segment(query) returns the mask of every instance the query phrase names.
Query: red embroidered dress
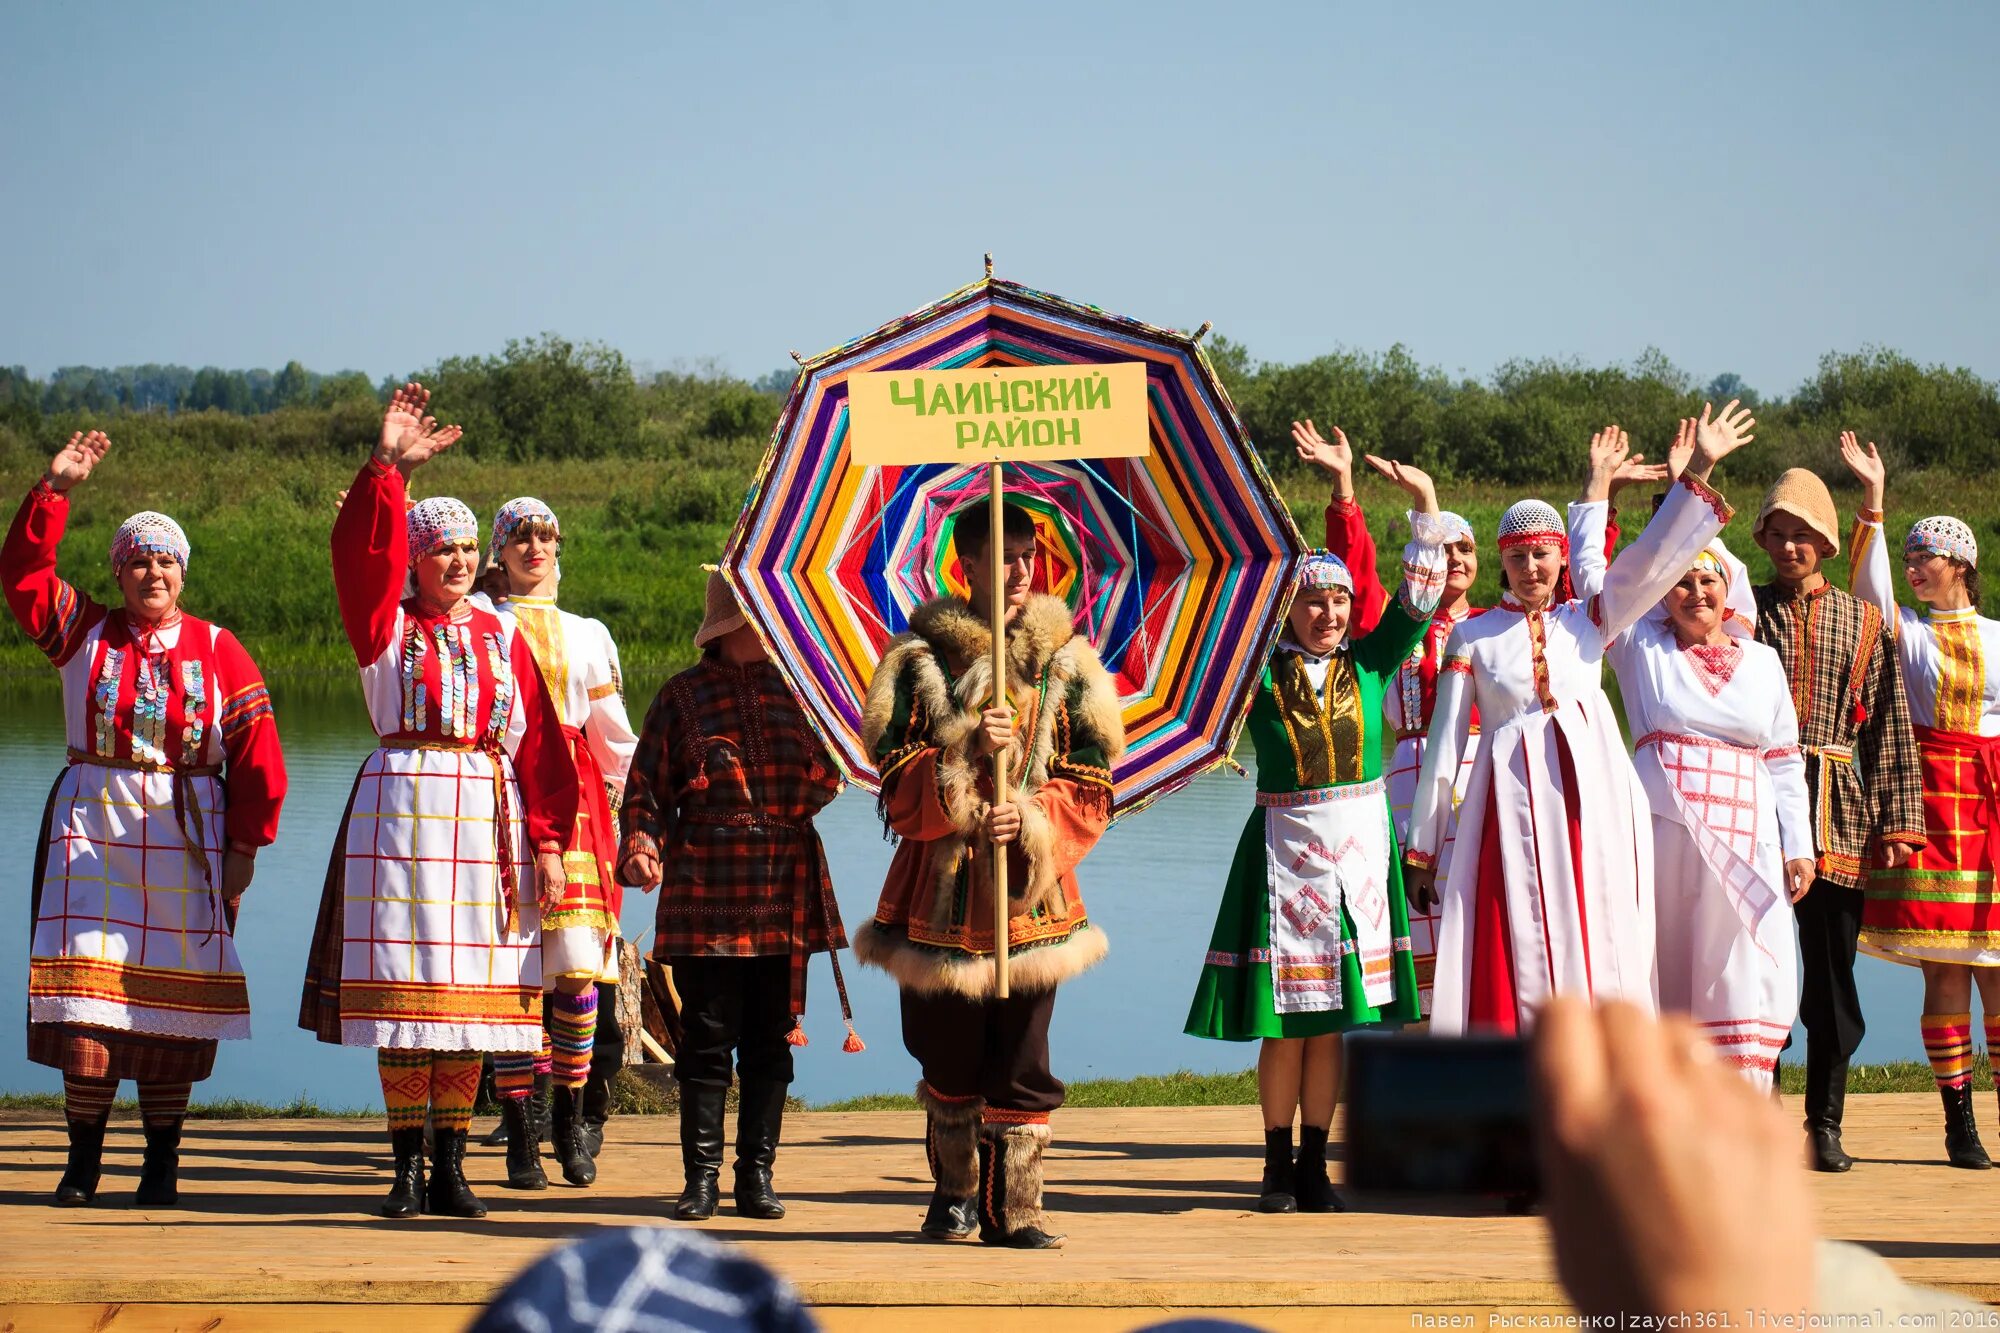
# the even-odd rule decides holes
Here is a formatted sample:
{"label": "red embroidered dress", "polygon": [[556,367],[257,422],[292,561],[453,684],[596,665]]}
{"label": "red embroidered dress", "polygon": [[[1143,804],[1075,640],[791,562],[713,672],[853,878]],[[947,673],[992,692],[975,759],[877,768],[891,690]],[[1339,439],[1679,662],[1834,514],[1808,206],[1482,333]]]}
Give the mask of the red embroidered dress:
{"label": "red embroidered dress", "polygon": [[1901,682],[1914,726],[1927,842],[1900,867],[1889,869],[1875,858],[1867,881],[1860,944],[1865,951],[1906,964],[1925,961],[2000,966],[2000,891],[1996,891],[1996,863],[2000,863],[2000,621],[1983,617],[1974,608],[1913,610],[1896,606],[1879,515],[1862,515],[1850,541],[1854,594],[1881,613],[1895,640]]}
{"label": "red embroidered dress", "polygon": [[356,656],[371,720],[384,743],[361,766],[328,877],[300,1021],[324,1040],[348,1045],[437,1050],[539,1050],[542,1028],[540,921],[533,849],[565,847],[577,816],[577,777],[560,721],[527,645],[497,613],[470,604],[454,618],[430,612],[402,592],[409,569],[403,478],[370,462],[355,480],[332,533],[334,576],[343,623]]}
{"label": "red embroidered dress", "polygon": [[[70,761],[51,794],[37,866],[29,988],[30,1056],[39,1062],[97,1076],[202,1079],[212,1067],[215,1039],[250,1036],[248,993],[221,898],[223,849],[229,841],[256,849],[274,839],[287,781],[268,693],[253,661],[230,632],[185,614],[154,632],[132,625],[122,609],[108,610],[56,574],[56,557],[68,514],[67,497],[39,483],[24,501],[0,550],[0,577],[12,614],[60,672]],[[194,1039],[194,1048],[166,1056],[148,1037]]]}

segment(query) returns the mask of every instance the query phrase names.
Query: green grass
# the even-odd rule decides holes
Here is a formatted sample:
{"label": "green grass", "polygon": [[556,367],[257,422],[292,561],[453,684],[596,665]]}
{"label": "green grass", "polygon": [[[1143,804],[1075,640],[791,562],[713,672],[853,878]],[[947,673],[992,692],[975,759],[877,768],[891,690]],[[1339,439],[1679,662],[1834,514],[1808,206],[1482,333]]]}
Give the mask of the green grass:
{"label": "green grass", "polygon": [[[1254,1068],[1235,1073],[1199,1074],[1188,1071],[1129,1079],[1088,1080],[1069,1084],[1065,1105],[1073,1107],[1142,1107],[1255,1105],[1258,1100]],[[1872,1065],[1855,1065],[1850,1069],[1849,1091],[1854,1094],[1932,1092],[1936,1086],[1929,1066],[1915,1061]],[[880,1093],[826,1103],[812,1109],[831,1112],[918,1109],[918,1102],[909,1094]],[[1803,1092],[1804,1066],[1790,1063],[1780,1065],[1780,1090],[1795,1096]],[[1974,1086],[1984,1088],[1991,1085],[1991,1072],[1984,1056],[1979,1057],[1973,1073]]]}

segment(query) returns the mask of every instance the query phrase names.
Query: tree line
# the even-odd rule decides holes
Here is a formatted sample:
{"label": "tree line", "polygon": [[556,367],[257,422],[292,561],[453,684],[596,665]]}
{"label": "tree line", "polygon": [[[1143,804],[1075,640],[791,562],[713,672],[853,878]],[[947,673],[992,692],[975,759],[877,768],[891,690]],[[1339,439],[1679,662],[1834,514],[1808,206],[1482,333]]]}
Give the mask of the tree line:
{"label": "tree line", "polygon": [[[1423,365],[1401,344],[1380,353],[1342,349],[1296,364],[1259,361],[1241,344],[1216,336],[1206,346],[1252,437],[1281,482],[1297,476],[1288,430],[1294,418],[1339,424],[1368,449],[1417,462],[1443,476],[1523,484],[1567,482],[1576,470],[1580,442],[1605,422],[1619,422],[1649,451],[1663,450],[1677,419],[1734,396],[1756,406],[1760,447],[1744,459],[1746,475],[1800,464],[1838,477],[1837,433],[1850,428],[1879,443],[1893,470],[1934,469],[1981,477],[2000,470],[2000,386],[1964,368],[1920,364],[1895,351],[1876,347],[1825,354],[1813,375],[1788,396],[1763,395],[1730,374],[1702,383],[1651,349],[1629,364],[1602,366],[1552,359],[1508,361],[1482,380]],[[709,470],[751,465],[776,420],[793,375],[788,368],[749,381],[712,368],[639,374],[616,348],[549,335],[509,342],[497,355],[449,357],[419,371],[441,411],[468,428],[468,451],[516,462],[626,456],[685,460]],[[199,448],[356,453],[372,438],[381,401],[399,376],[375,384],[357,370],[321,375],[292,362],[277,372],[172,366],[66,367],[45,379],[0,367],[0,433],[7,457],[44,448],[71,430],[100,424],[134,447],[153,439]],[[700,496],[704,511],[729,497]]]}

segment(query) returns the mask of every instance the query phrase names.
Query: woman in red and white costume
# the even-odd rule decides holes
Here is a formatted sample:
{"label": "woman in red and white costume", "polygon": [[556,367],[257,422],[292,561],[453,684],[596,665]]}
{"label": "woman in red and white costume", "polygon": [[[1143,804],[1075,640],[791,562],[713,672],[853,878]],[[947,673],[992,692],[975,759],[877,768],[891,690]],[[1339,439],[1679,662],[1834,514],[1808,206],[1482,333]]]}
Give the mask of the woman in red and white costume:
{"label": "woman in red and white costume", "polygon": [[13,616],[60,673],[69,761],[50,794],[34,862],[35,908],[29,970],[28,1057],[63,1071],[70,1158],[54,1199],[60,1205],[87,1205],[98,1191],[107,1118],[120,1079],[136,1082],[146,1143],[136,1202],[145,1207],[177,1203],[178,1148],[190,1087],[212,1071],[218,1040],[250,1037],[249,997],[232,935],[236,904],[252,880],[257,851],[274,839],[287,781],[268,694],[256,665],[231,633],[178,608],[191,551],[179,525],[161,513],[143,512],[125,520],[111,546],[111,564],[124,604],[107,609],[58,575],[56,559],[69,514],[68,492],[91,475],[112,442],[96,431],[74,434],[21,505],[0,551],[0,581]]}
{"label": "woman in red and white costume", "polygon": [[567,881],[562,901],[542,913],[542,962],[545,988],[551,992],[543,1047],[538,1056],[519,1051],[495,1057],[495,1080],[507,1129],[509,1187],[525,1189],[545,1188],[531,1105],[537,1082],[546,1074],[552,1100],[551,1139],[564,1178],[576,1186],[593,1183],[597,1171],[584,1134],[584,1092],[592,1073],[596,1033],[602,1020],[600,983],[617,983],[616,947],[624,891],[614,875],[619,838],[611,797],[621,798],[637,740],[627,717],[617,647],[602,622],[558,608],[562,531],[553,509],[534,497],[519,497],[500,507],[493,521],[488,549],[489,576],[498,583],[492,604],[528,643],[558,711],[578,776],[578,820],[564,859]]}
{"label": "woman in red and white costume", "polygon": [[[1475,535],[1467,519],[1447,511],[1440,517],[1455,533],[1446,547],[1446,586],[1427,633],[1398,672],[1384,698],[1384,715],[1397,740],[1385,774],[1399,845],[1405,842],[1446,643],[1457,624],[1487,609],[1471,605],[1470,592],[1480,572]],[[1355,583],[1353,626],[1363,636],[1378,622],[1388,596],[1377,575],[1377,551],[1353,485],[1353,450],[1338,426],[1328,442],[1309,420],[1293,423],[1292,432],[1299,458],[1329,474],[1331,492],[1325,513],[1325,547],[1347,564]],[[1440,912],[1434,899],[1426,911],[1411,903],[1409,917],[1421,1012],[1427,1019],[1431,1011]],[[1612,494],[1627,485],[1666,479],[1665,465],[1646,465],[1641,454],[1627,459],[1612,480]],[[1462,802],[1478,749],[1479,721],[1475,707],[1454,790],[1454,802]],[[1437,868],[1438,881],[1447,879],[1456,830],[1456,805],[1447,826]],[[1614,507],[1606,522],[1605,557],[1614,552],[1620,535]]]}
{"label": "woman in red and white costume", "polygon": [[[1413,902],[1429,896],[1452,812],[1454,785],[1476,705],[1484,731],[1463,804],[1481,817],[1462,822],[1443,902],[1432,1020],[1436,1032],[1524,1031],[1541,1003],[1557,992],[1655,1005],[1653,884],[1647,804],[1601,682],[1605,646],[1655,605],[1726,522],[1730,510],[1706,482],[1715,463],[1748,441],[1753,421],[1733,403],[1712,421],[1707,410],[1681,478],[1644,532],[1611,563],[1601,592],[1585,601],[1570,595],[1566,565],[1573,543],[1603,548],[1606,504],[1574,504],[1567,531],[1555,509],[1539,501],[1520,501],[1502,516],[1499,539],[1507,591],[1498,607],[1451,632],[1411,818],[1408,850]],[[1611,478],[1630,451],[1615,427],[1592,439],[1586,495]]]}
{"label": "woman in red and white costume", "polygon": [[[539,908],[560,898],[566,880],[562,858],[576,817],[577,783],[559,718],[527,645],[499,615],[470,601],[479,550],[477,519],[460,501],[435,497],[406,508],[404,475],[455,442],[462,432],[423,415],[429,393],[413,382],[392,397],[377,447],[350,487],[332,533],[334,577],[343,625],[356,656],[370,718],[383,742],[362,765],[330,866],[308,971],[300,1023],[330,1043],[375,1047],[395,1154],[395,1181],[381,1211],[387,1216],[485,1216],[461,1169],[483,1052],[538,1050],[543,1036]],[[432,1171],[427,1185],[421,1159],[426,1118],[433,1129]]]}
{"label": "woman in red and white costume", "polygon": [[2000,1057],[2000,850],[2000,621],[1980,615],[1977,537],[1966,523],[1947,514],[1924,518],[1906,533],[1901,560],[1904,578],[1925,611],[1897,607],[1883,525],[1887,471],[1872,441],[1864,450],[1854,432],[1841,434],[1842,455],[1866,493],[1850,544],[1853,595],[1879,609],[1895,640],[1901,679],[1917,738],[1928,844],[1899,865],[1887,865],[1878,854],[1870,868],[1859,943],[1867,952],[1922,969],[1925,995],[1920,1030],[1943,1102],[1948,1160],[1963,1169],[1988,1169],[1992,1163],[1977,1131],[1971,1084],[1975,1040],[1971,1009],[1975,983],[1981,999],[1989,1062]]}
{"label": "woman in red and white costume", "polygon": [[[1788,674],[1774,649],[1756,642],[1756,601],[1747,570],[1717,536],[1658,603],[1608,645],[1608,658],[1617,674],[1635,748],[1634,763],[1651,802],[1658,994],[1661,1010],[1689,1016],[1724,1060],[1767,1089],[1799,1009],[1798,956],[1791,905],[1811,888],[1814,877],[1813,828]],[[1607,564],[1594,548],[1578,546],[1571,559],[1576,592],[1587,599],[1604,588]],[[1682,423],[1683,442],[1697,428],[1690,419]]]}

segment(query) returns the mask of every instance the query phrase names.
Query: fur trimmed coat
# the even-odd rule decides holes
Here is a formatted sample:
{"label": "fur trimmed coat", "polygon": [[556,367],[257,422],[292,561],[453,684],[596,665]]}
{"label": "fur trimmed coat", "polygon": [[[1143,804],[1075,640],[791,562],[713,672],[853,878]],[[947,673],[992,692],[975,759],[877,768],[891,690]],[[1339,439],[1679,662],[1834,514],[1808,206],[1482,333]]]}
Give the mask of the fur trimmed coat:
{"label": "fur trimmed coat", "polygon": [[[968,745],[992,691],[989,626],[960,599],[945,596],[923,604],[911,617],[910,631],[889,643],[870,683],[862,731],[882,779],[881,812],[887,829],[900,839],[875,915],[853,941],[857,959],[891,973],[905,990],[984,997],[994,992],[991,857],[979,833],[992,797],[991,760],[974,757]],[[1125,750],[1119,693],[1091,646],[1074,633],[1068,607],[1056,597],[1030,596],[1008,631],[1009,694],[1017,718],[1008,754],[1012,798],[1022,811],[1022,831],[1010,854],[1010,984],[1024,992],[1051,988],[1102,959],[1107,942],[1087,917],[1074,871],[1111,821],[1112,766]]]}

